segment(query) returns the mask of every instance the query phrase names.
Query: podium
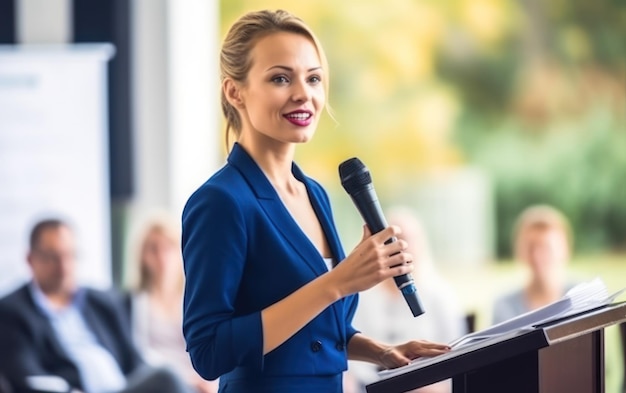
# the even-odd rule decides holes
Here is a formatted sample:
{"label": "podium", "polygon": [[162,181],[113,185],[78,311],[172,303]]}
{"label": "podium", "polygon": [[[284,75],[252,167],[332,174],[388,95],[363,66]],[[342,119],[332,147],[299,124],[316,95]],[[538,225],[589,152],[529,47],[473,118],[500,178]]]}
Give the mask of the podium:
{"label": "podium", "polygon": [[588,393],[604,393],[604,328],[626,321],[626,302],[590,310],[583,313],[483,341],[453,350],[437,357],[418,361],[381,376],[380,380],[366,386],[367,393],[400,393],[451,378],[453,386],[453,393],[535,393],[583,392]]}

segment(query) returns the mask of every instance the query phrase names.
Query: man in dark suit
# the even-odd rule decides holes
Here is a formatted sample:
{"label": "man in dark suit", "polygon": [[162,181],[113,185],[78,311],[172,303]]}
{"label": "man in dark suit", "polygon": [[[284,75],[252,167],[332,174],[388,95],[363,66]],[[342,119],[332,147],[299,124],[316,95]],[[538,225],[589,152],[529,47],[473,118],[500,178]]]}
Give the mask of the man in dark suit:
{"label": "man in dark suit", "polygon": [[76,280],[76,249],[74,235],[69,226],[61,220],[52,219],[39,222],[32,230],[27,260],[32,273],[32,281],[0,300],[0,373],[4,374],[15,392],[85,392],[89,393],[114,392],[136,393],[141,392],[184,392],[188,389],[169,371],[147,367],[132,343],[129,324],[118,298],[114,293],[79,287]]}

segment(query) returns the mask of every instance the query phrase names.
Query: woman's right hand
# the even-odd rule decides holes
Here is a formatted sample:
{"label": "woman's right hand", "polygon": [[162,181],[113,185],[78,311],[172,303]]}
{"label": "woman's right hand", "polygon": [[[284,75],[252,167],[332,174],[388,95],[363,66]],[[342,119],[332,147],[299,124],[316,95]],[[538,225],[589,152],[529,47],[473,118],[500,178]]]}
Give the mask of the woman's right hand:
{"label": "woman's right hand", "polygon": [[398,241],[385,245],[386,241],[400,233],[400,229],[396,227],[391,227],[373,235],[366,229],[362,240],[350,255],[329,272],[306,284],[286,297],[262,310],[261,315],[263,334],[263,354],[267,354],[286,341],[327,308],[333,303],[348,295],[367,289],[390,277],[407,273],[412,270],[411,255],[405,252],[406,248],[406,242]]}
{"label": "woman's right hand", "polygon": [[385,244],[390,238],[397,238],[401,231],[400,227],[392,225],[377,233],[372,235],[368,227],[364,225],[363,239],[349,255],[330,272],[342,296],[345,296],[368,289],[388,278],[409,273],[413,270],[412,255],[406,251],[407,243],[399,238],[397,241]]}

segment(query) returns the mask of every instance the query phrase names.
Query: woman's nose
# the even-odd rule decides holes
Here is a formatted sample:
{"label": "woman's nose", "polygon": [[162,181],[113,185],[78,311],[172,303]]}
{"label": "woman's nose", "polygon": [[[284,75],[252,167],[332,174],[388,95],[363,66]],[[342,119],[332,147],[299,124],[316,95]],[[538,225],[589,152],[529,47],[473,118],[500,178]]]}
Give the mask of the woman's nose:
{"label": "woman's nose", "polygon": [[300,102],[308,101],[311,95],[310,90],[309,92],[310,87],[308,85],[305,81],[297,81],[292,86],[292,100]]}

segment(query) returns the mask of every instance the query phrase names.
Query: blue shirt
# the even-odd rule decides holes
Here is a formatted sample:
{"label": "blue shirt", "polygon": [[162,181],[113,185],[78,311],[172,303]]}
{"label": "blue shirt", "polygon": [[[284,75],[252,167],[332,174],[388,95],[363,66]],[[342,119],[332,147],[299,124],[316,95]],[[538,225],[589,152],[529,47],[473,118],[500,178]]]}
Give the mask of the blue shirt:
{"label": "blue shirt", "polygon": [[112,355],[99,343],[83,317],[81,310],[84,305],[85,292],[78,290],[74,296],[70,305],[62,309],[55,309],[48,300],[36,283],[32,282],[29,288],[36,305],[49,319],[62,346],[78,369],[87,393],[102,393],[118,391],[124,388],[126,384],[126,380],[122,371]]}

